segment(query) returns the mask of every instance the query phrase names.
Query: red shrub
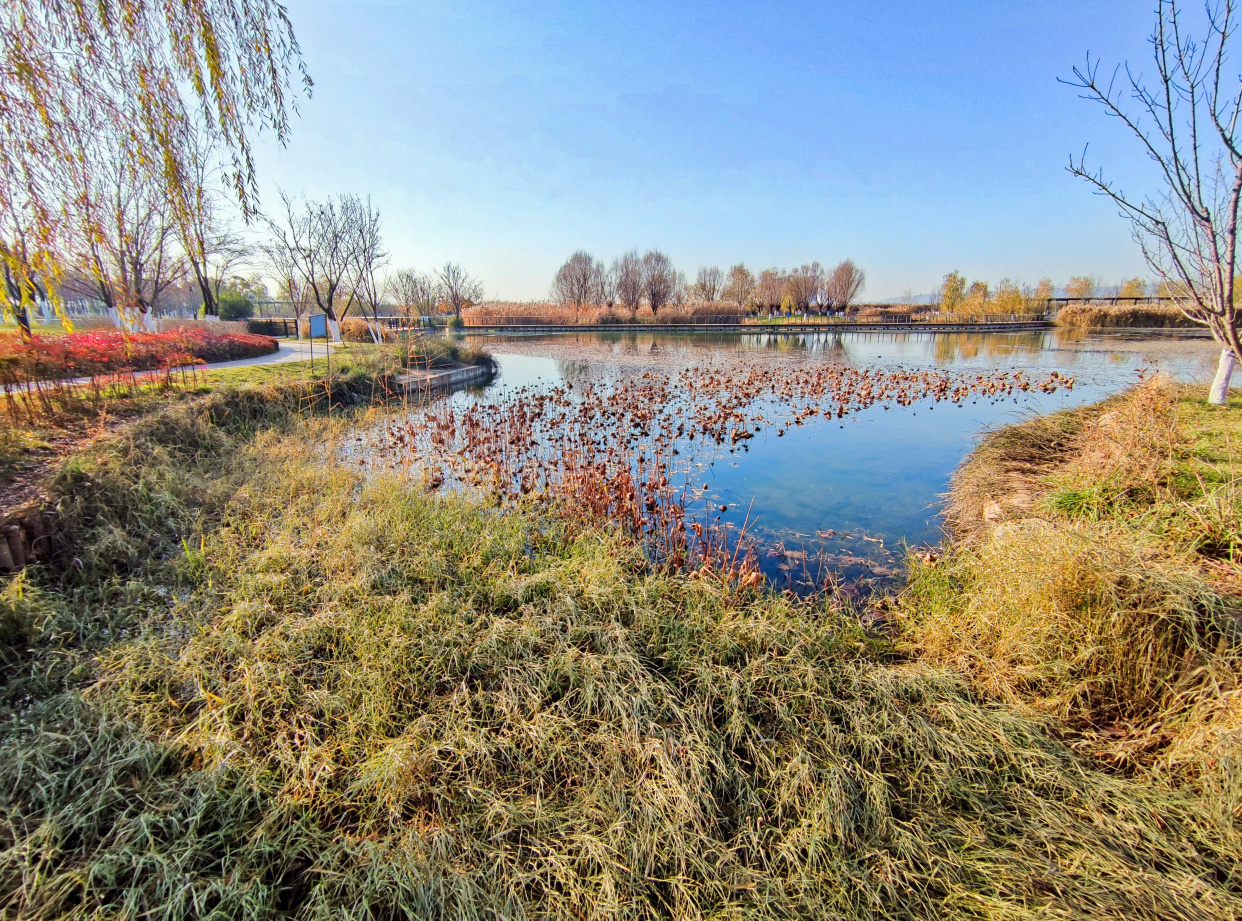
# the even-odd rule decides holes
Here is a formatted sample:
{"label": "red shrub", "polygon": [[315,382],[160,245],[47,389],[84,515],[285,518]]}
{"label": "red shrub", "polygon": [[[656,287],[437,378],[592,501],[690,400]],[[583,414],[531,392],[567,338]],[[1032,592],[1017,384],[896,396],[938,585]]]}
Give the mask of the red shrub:
{"label": "red shrub", "polygon": [[27,344],[16,334],[0,334],[0,383],[17,383],[24,380],[51,380],[113,373],[153,370],[195,362],[209,363],[255,357],[275,352],[279,346],[275,340],[265,336],[242,333],[217,333],[202,329],[180,329],[173,332],[124,334],[117,330],[94,330],[57,336],[36,336]]}

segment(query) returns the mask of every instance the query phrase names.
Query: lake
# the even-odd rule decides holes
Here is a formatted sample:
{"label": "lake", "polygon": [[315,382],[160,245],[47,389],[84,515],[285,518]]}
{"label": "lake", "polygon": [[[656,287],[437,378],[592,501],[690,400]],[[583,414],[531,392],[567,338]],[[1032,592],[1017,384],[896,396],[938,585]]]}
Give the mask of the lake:
{"label": "lake", "polygon": [[[1032,416],[1099,400],[1159,371],[1188,382],[1208,379],[1218,352],[1211,340],[1195,333],[1073,332],[1049,330],[1017,333],[842,332],[802,333],[577,333],[470,337],[494,353],[501,371],[486,388],[454,394],[436,410],[457,425],[470,411],[475,429],[502,427],[528,407],[545,407],[540,457],[556,453],[551,424],[616,427],[621,415],[609,413],[608,395],[623,387],[627,407],[624,425],[640,462],[649,464],[653,451],[680,476],[701,519],[747,532],[757,543],[758,564],[773,585],[798,589],[821,584],[826,574],[862,586],[889,583],[900,577],[903,546],[939,543],[938,502],[954,470],[984,431]],[[671,426],[694,418],[712,420],[716,438],[681,434]]]}

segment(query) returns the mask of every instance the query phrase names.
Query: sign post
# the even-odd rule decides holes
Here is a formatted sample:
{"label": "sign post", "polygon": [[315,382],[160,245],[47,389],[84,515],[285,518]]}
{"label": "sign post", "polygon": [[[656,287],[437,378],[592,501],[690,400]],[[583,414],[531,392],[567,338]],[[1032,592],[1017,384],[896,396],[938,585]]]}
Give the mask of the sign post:
{"label": "sign post", "polygon": [[319,314],[310,316],[309,328],[310,332],[311,353],[312,375],[314,371],[313,343],[316,336],[321,334],[325,339],[325,347],[327,366],[327,379],[326,386],[328,391],[329,413],[332,407],[331,392],[331,380],[330,349],[328,341],[328,328],[326,315]]}

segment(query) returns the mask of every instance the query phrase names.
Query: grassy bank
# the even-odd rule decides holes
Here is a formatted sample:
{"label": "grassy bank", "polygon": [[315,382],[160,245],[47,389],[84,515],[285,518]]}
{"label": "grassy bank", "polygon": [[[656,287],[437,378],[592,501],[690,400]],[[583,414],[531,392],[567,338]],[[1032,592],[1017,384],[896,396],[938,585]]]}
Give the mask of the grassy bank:
{"label": "grassy bank", "polygon": [[243,402],[256,400],[290,411],[314,413],[401,400],[404,390],[398,378],[409,369],[444,368],[468,363],[494,368],[495,362],[486,351],[441,337],[419,337],[412,340],[408,337],[389,345],[347,344],[335,348],[330,362],[324,354],[313,361],[275,363],[140,377],[96,386],[43,386],[39,390],[6,389],[4,425],[0,425],[0,522],[9,510],[31,499],[52,468],[91,444],[167,406],[181,404],[214,392],[235,393]]}
{"label": "grassy bank", "polygon": [[[48,490],[63,523],[63,570],[30,571],[0,595],[0,903],[10,917],[425,918],[1236,918],[1242,911],[1242,834],[1223,788],[1138,767],[1124,772],[1079,753],[1044,709],[998,693],[972,667],[943,667],[932,645],[933,576],[956,571],[956,559],[920,571],[903,610],[921,613],[922,661],[863,631],[831,598],[801,601],[653,572],[632,545],[600,529],[568,530],[556,518],[425,495],[392,476],[364,477],[333,450],[361,422],[299,416],[300,401],[247,387],[205,395],[145,418],[66,466]],[[1215,649],[1211,624],[1203,620],[1201,647]]]}
{"label": "grassy bank", "polygon": [[912,642],[924,658],[966,675],[979,693],[1037,718],[1093,761],[1200,787],[1211,806],[1237,818],[1242,802],[1242,660],[1238,645],[1242,603],[1242,401],[1232,397],[1228,408],[1208,407],[1201,392],[1154,383],[1094,407],[1030,421],[990,436],[957,476],[948,503],[948,520],[958,542],[948,558],[917,566],[907,596]]}

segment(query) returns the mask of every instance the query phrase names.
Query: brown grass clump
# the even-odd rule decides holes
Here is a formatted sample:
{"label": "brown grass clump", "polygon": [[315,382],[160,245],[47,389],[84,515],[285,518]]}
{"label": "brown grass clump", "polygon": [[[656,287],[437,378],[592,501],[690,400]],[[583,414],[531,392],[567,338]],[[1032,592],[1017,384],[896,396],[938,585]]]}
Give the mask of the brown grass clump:
{"label": "brown grass clump", "polygon": [[1061,326],[1074,327],[1165,328],[1202,328],[1202,325],[1191,320],[1175,306],[1158,304],[1130,305],[1070,304],[1060,310],[1056,317],[1056,323]]}
{"label": "brown grass clump", "polygon": [[965,671],[985,694],[1049,716],[1093,755],[1117,764],[1174,768],[1223,789],[1227,802],[1242,805],[1242,728],[1236,704],[1242,667],[1238,615],[1242,610],[1238,571],[1240,484],[1233,471],[1206,476],[1194,447],[1200,442],[1204,407],[1178,389],[1153,381],[1100,406],[1032,421],[990,435],[955,477],[948,504],[948,524],[959,543],[946,559],[917,563],[905,599],[912,641],[925,659]]}

